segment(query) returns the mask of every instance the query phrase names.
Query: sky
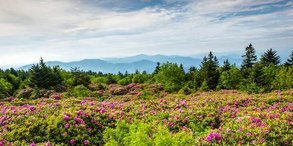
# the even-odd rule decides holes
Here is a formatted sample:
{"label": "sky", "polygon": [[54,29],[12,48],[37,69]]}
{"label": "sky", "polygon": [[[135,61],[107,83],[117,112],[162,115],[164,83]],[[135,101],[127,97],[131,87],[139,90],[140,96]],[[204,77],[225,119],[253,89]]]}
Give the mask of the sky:
{"label": "sky", "polygon": [[0,0],[0,67],[15,66],[36,62],[42,57],[46,60],[71,61],[84,59],[131,56],[139,54],[145,54],[152,55],[156,54],[171,55],[191,56],[204,53],[211,51],[218,53],[230,53],[243,54],[245,47],[252,43],[258,52],[262,52],[270,48],[276,49],[279,53],[287,53],[291,51],[293,47],[293,0]]}

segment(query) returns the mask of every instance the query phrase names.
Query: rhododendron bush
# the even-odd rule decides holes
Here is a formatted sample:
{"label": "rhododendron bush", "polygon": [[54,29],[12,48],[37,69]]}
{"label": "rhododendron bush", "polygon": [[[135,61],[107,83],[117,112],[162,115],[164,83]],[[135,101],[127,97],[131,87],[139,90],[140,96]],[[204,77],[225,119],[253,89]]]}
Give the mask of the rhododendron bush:
{"label": "rhododendron bush", "polygon": [[[293,117],[293,95],[292,91],[275,92],[264,94],[249,94],[233,92],[205,92],[192,95],[170,94],[163,93],[159,94],[159,91],[150,91],[145,94],[138,90],[136,85],[130,85],[124,89],[112,86],[109,92],[118,95],[112,95],[102,101],[96,97],[91,97],[77,98],[66,96],[59,98],[22,99],[12,98],[8,101],[0,101],[0,146],[5,145],[107,145],[219,145],[289,145],[293,145],[293,125],[292,121]],[[105,93],[99,90],[99,95]]]}

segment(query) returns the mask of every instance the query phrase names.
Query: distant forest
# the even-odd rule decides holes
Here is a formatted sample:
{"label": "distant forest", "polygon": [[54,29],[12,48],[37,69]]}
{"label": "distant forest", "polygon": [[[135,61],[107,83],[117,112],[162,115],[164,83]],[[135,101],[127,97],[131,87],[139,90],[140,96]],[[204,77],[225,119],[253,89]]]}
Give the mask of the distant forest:
{"label": "distant forest", "polygon": [[199,68],[194,67],[190,67],[187,72],[183,70],[183,65],[169,62],[163,63],[158,63],[153,73],[141,72],[137,71],[131,74],[127,72],[123,73],[113,74],[109,73],[105,74],[101,72],[84,71],[77,68],[72,68],[71,71],[66,71],[57,66],[51,67],[46,65],[42,58],[38,64],[33,65],[29,71],[20,70],[16,70],[12,68],[5,70],[0,70],[0,98],[6,98],[12,96],[22,98],[32,98],[45,97],[47,92],[52,90],[58,92],[70,92],[68,93],[83,92],[90,96],[94,96],[93,91],[97,88],[103,88],[103,85],[115,84],[128,85],[132,83],[145,84],[160,84],[166,92],[175,93],[190,94],[199,91],[221,90],[221,89],[246,91],[250,93],[258,93],[269,92],[273,90],[284,90],[293,88],[293,50],[284,64],[280,64],[280,58],[275,50],[269,49],[258,58],[255,53],[255,49],[251,44],[246,47],[242,57],[243,61],[241,67],[237,67],[226,59],[221,67],[217,58],[211,51],[207,56],[203,57],[201,64]]}

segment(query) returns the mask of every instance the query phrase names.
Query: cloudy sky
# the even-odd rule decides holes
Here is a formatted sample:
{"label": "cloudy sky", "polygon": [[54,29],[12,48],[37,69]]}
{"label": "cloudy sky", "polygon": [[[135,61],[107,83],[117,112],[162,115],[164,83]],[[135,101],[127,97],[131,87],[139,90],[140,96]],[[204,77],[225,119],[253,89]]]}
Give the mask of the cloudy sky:
{"label": "cloudy sky", "polygon": [[242,54],[246,46],[251,42],[259,52],[272,48],[281,53],[291,52],[293,45],[293,0],[0,0],[0,66],[14,66],[38,61],[41,56],[48,60],[70,61],[88,58],[96,58],[130,56],[140,54],[153,54],[176,55],[190,56],[208,52],[209,50],[220,53],[235,53]]}

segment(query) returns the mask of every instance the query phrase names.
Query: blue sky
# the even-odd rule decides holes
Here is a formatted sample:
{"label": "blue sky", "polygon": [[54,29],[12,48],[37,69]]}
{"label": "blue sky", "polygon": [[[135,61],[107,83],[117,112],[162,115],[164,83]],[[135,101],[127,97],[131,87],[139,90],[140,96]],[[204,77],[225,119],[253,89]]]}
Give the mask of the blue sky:
{"label": "blue sky", "polygon": [[293,1],[287,0],[0,0],[0,66],[14,66],[21,65],[38,61],[41,56],[48,60],[70,61],[88,58],[97,58],[130,56],[140,54],[157,54],[191,56],[198,54],[206,53],[210,50],[217,53],[230,53],[243,54],[244,49],[250,42],[254,45],[258,52],[262,52],[267,49],[272,48],[283,54],[291,51],[293,46]]}

